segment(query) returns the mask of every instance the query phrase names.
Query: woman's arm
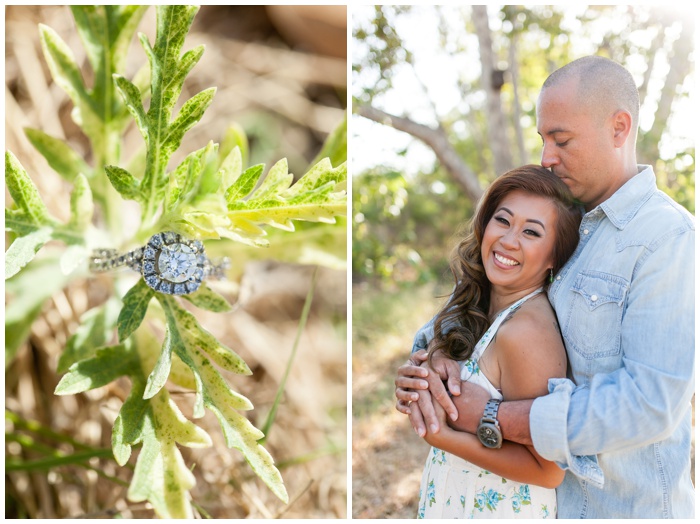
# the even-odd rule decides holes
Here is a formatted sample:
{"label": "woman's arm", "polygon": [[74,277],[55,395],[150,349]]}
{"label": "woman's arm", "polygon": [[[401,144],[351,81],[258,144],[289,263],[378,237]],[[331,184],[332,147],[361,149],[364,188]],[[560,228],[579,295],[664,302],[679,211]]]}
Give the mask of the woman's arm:
{"label": "woman's arm", "polygon": [[[505,400],[529,399],[546,394],[548,379],[566,376],[566,354],[554,315],[548,303],[539,301],[522,308],[507,323],[502,325],[488,352],[490,363],[497,361],[497,365],[488,368],[498,370],[499,376],[490,376],[491,381],[499,383]],[[533,447],[506,441],[501,448],[495,450],[484,447],[474,435],[454,430],[447,426],[444,411],[440,409],[440,427],[438,433],[430,433],[425,436],[426,441],[439,448],[461,457],[487,470],[513,480],[552,488],[560,484],[565,474],[555,463],[545,460],[536,453]],[[433,402],[434,409],[438,411],[437,403]]]}
{"label": "woman's arm", "polygon": [[[548,488],[556,488],[562,481],[565,474],[555,463],[544,460],[535,452],[534,448],[506,441],[500,449],[492,449],[484,447],[475,435],[453,430],[446,424],[446,416],[444,410],[438,403],[434,401],[434,408],[440,422],[440,430],[436,433],[427,433],[424,438],[426,442],[433,446],[458,456],[494,474],[499,475],[514,481],[542,486]],[[419,395],[429,395],[429,391],[421,390]],[[411,409],[417,409],[412,402]]]}

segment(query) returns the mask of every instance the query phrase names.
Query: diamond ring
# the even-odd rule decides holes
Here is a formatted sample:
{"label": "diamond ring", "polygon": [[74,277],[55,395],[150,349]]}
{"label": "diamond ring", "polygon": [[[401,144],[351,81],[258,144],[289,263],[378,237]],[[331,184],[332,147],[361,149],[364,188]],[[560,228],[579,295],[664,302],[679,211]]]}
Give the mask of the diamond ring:
{"label": "diamond ring", "polygon": [[204,246],[201,241],[188,239],[172,231],[154,234],[144,246],[122,254],[113,249],[97,249],[93,251],[90,262],[90,271],[95,272],[106,272],[124,265],[140,273],[149,287],[158,292],[174,295],[185,295],[195,292],[200,286],[203,279],[212,276],[216,278],[224,278],[225,271],[229,266],[229,260],[225,258],[215,264],[205,255]]}

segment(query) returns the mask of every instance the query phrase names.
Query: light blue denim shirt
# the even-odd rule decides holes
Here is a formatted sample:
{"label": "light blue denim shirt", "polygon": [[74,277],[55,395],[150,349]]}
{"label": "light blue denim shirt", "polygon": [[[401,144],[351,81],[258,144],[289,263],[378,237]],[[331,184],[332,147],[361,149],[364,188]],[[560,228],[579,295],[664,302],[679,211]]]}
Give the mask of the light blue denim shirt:
{"label": "light blue denim shirt", "polygon": [[[651,166],[640,166],[640,172],[613,195],[582,218],[579,247],[549,288],[549,296],[560,323],[572,371],[571,379],[550,379],[548,395],[536,399],[530,412],[530,430],[537,453],[568,470],[563,483],[557,490],[558,518],[694,518],[694,492],[690,477],[691,401],[694,390],[694,217],[657,188]],[[417,332],[413,351],[426,346],[433,333],[432,320]]]}

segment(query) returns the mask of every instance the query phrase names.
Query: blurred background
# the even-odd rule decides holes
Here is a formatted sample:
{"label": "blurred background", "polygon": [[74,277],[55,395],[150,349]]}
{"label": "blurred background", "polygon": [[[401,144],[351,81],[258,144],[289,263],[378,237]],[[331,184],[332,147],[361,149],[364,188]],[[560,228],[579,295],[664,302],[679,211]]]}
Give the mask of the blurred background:
{"label": "blurred background", "polygon": [[[253,371],[252,377],[226,376],[233,388],[249,398],[256,408],[246,414],[258,428],[268,415],[290,354],[315,265],[322,264],[311,311],[279,410],[266,444],[283,474],[291,503],[284,506],[253,473],[239,452],[225,447],[218,422],[210,413],[197,421],[214,439],[214,448],[193,450],[181,448],[186,463],[192,466],[198,483],[191,493],[199,515],[220,518],[342,518],[347,517],[347,389],[347,307],[346,220],[333,224],[300,224],[295,233],[271,231],[269,249],[263,250],[235,244],[227,282],[212,283],[212,287],[237,306],[233,313],[215,314],[195,310],[201,325],[242,356]],[[329,133],[344,120],[347,95],[346,12],[345,6],[202,6],[183,49],[206,44],[204,56],[187,79],[181,100],[214,85],[219,90],[201,122],[188,133],[170,166],[211,140],[221,143],[233,122],[244,129],[250,142],[250,164],[265,163],[267,169],[285,156],[296,178],[304,174]],[[18,275],[6,282],[6,358],[5,363],[6,461],[30,462],[48,451],[69,452],[79,446],[110,449],[111,425],[129,389],[128,381],[119,381],[79,396],[56,397],[53,392],[58,380],[56,362],[84,312],[106,300],[108,287],[103,280],[82,278],[66,283],[54,267],[42,267],[41,258],[52,253],[50,244],[37,257],[30,294]],[[13,152],[33,179],[52,214],[66,220],[71,185],[56,175],[26,139],[22,128],[31,126],[66,140],[90,162],[88,142],[70,118],[72,103],[51,79],[39,45],[37,23],[49,25],[65,40],[89,75],[85,53],[67,6],[5,6],[5,148]],[[153,518],[148,505],[127,502],[126,493],[130,471],[107,458],[91,460],[86,468],[77,465],[46,469],[24,468],[6,473],[5,518],[58,518],[95,517]],[[147,59],[135,38],[127,60],[126,78],[131,78]],[[122,155],[128,160],[144,143],[133,123],[127,133]],[[148,9],[138,29],[155,41],[155,8]],[[175,392],[171,395],[187,416],[191,416],[192,394]],[[131,208],[125,207],[122,225],[126,236],[137,227]]]}
{"label": "blurred background", "polygon": [[541,141],[535,130],[535,102],[543,81],[551,72],[578,57],[593,54],[604,55],[626,66],[638,82],[641,104],[638,162],[653,165],[660,187],[691,212],[695,211],[695,137],[697,133],[695,76],[694,18],[693,9],[667,6],[362,6],[352,11],[352,137],[353,207],[352,211],[353,397],[353,516],[357,518],[415,518],[419,484],[428,446],[413,433],[406,417],[395,412],[394,383],[396,369],[407,360],[414,332],[436,313],[452,285],[447,259],[461,229],[470,218],[481,191],[498,175],[519,164],[540,163]]}

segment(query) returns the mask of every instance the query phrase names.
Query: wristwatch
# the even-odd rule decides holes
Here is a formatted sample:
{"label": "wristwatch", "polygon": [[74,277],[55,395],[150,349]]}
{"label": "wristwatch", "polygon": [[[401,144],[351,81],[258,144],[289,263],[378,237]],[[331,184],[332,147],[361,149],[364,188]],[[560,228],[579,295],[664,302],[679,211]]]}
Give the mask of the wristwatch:
{"label": "wristwatch", "polygon": [[481,443],[486,447],[494,449],[501,448],[503,439],[499,424],[497,419],[497,415],[501,400],[494,399],[490,399],[486,404],[483,416],[480,421],[476,434]]}

